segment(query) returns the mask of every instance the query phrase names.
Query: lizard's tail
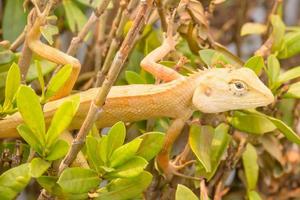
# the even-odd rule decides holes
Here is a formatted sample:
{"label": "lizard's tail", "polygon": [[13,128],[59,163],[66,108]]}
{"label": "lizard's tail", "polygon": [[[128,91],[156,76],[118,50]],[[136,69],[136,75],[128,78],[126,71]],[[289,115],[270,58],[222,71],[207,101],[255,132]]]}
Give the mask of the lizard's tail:
{"label": "lizard's tail", "polygon": [[17,126],[23,122],[23,121],[20,114],[18,113],[15,114],[5,118],[2,120],[0,120],[0,139],[9,138],[18,138],[20,137],[19,133],[18,135]]}

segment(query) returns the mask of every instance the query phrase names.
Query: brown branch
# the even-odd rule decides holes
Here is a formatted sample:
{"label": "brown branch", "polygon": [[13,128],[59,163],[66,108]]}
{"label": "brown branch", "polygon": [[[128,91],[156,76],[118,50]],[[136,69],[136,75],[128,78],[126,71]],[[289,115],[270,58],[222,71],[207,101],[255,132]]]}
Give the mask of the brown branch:
{"label": "brown branch", "polygon": [[[32,55],[32,52],[28,45],[27,33],[25,33],[24,36],[24,44],[18,63],[20,69],[21,75],[21,79],[24,84],[26,81],[26,75],[28,71],[29,68]],[[34,21],[36,17],[35,10],[35,8],[33,8],[30,12],[27,18],[27,25],[26,32],[30,30]]]}
{"label": "brown branch", "polygon": [[207,188],[205,184],[205,180],[203,179],[200,183],[200,194],[201,198],[199,199],[208,200],[209,200]]}
{"label": "brown branch", "polygon": [[156,0],[155,3],[156,3],[157,11],[159,15],[161,23],[161,25],[163,32],[166,32],[167,30],[167,23],[165,13],[165,9],[164,11],[163,5],[161,0]]}
{"label": "brown branch", "polygon": [[267,25],[267,30],[265,33],[266,35],[264,36],[265,40],[265,41],[261,47],[257,50],[256,49],[255,55],[260,55],[258,56],[266,57],[271,54],[273,44],[275,39],[271,31],[272,30],[271,23],[271,16],[275,14],[278,8],[282,3],[283,0],[275,0],[274,4],[273,5],[272,9],[268,17]]}
{"label": "brown branch", "polygon": [[101,15],[103,14],[107,7],[110,1],[111,0],[103,0],[102,2],[93,13],[92,13],[87,22],[77,36],[73,37],[73,38],[69,47],[67,51],[67,54],[74,56],[76,53],[78,49],[79,45],[84,39],[92,27],[96,22]]}
{"label": "brown branch", "polygon": [[86,118],[83,123],[80,130],[72,144],[71,148],[66,156],[61,163],[59,169],[59,175],[72,163],[83,146],[85,142],[85,139],[94,122],[95,122],[99,114],[101,113],[102,107],[111,88],[123,66],[126,60],[136,38],[139,32],[145,24],[146,18],[152,7],[153,0],[148,0],[146,1],[141,1],[138,11],[132,26],[129,31],[127,35],[115,57],[110,70],[101,88],[99,88],[97,95],[93,102],[91,103],[89,111]]}
{"label": "brown branch", "polygon": [[[108,40],[110,40],[109,38],[112,38],[112,42],[107,44],[110,44],[108,51],[105,58],[104,63],[100,71],[98,71],[95,86],[98,87],[102,85],[105,77],[113,61],[113,59],[118,48],[120,43],[121,43],[123,31],[126,23],[128,21],[129,15],[131,9],[134,5],[136,1],[130,1],[127,10],[125,8],[122,8],[122,3],[119,12],[120,10],[121,17],[119,20],[117,17],[113,24],[114,27],[114,24],[118,24],[118,27],[115,33],[112,30],[110,33]],[[117,21],[120,20],[120,22]]]}
{"label": "brown branch", "polygon": [[11,51],[15,51],[24,43],[25,39],[25,36],[26,28],[25,26],[24,30],[12,44],[11,43],[10,49]]}
{"label": "brown branch", "polygon": [[[94,69],[94,73],[92,74],[95,74],[100,70],[101,66],[102,66],[104,53],[103,52],[105,48],[105,32],[107,21],[107,12],[101,16],[97,25],[96,42],[95,49]],[[94,75],[93,77],[95,77]]]}
{"label": "brown branch", "polygon": [[[111,0],[103,0],[102,2],[95,10],[91,15],[88,20],[84,26],[78,34],[78,35],[73,37],[71,41],[70,45],[67,51],[67,54],[73,56],[76,54],[79,47],[79,46],[86,36],[90,30],[94,25],[100,16],[103,14],[107,7],[110,1]],[[57,67],[53,74],[53,75],[57,73],[60,68],[61,67]]]}

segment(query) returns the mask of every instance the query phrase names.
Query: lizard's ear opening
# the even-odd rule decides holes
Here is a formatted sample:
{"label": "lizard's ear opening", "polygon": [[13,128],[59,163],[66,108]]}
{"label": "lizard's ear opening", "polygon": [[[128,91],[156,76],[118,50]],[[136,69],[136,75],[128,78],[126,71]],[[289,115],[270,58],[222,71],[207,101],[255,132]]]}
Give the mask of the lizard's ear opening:
{"label": "lizard's ear opening", "polygon": [[215,109],[213,108],[211,108],[210,103],[207,102],[210,102],[210,97],[212,94],[212,90],[210,87],[206,86],[207,87],[200,86],[196,88],[193,95],[192,102],[195,107],[202,112],[209,113],[215,112]]}

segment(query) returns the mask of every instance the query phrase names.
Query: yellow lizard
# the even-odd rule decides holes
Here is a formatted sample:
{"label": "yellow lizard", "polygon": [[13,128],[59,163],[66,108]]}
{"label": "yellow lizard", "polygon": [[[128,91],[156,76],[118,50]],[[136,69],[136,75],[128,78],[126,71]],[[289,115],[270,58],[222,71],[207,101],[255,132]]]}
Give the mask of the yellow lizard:
{"label": "yellow lizard", "polygon": [[[197,72],[187,77],[180,74],[171,68],[167,68],[157,62],[167,55],[171,51],[175,48],[175,41],[170,30],[162,45],[146,56],[141,63],[142,68],[166,83],[156,85],[146,84],[122,86],[114,86],[109,93],[105,104],[96,124],[98,128],[108,127],[119,121],[130,122],[160,117],[168,117],[174,119],[167,131],[163,148],[157,157],[158,164],[165,174],[168,176],[176,173],[177,167],[169,161],[169,152],[174,142],[180,133],[185,123],[192,115],[194,111],[198,110],[205,113],[216,113],[230,110],[254,108],[268,105],[274,101],[273,93],[263,84],[252,70],[247,68],[241,68],[237,69],[229,68],[214,68]],[[79,129],[85,118],[90,105],[96,94],[97,88],[94,88],[80,93],[80,106],[68,130]],[[19,113],[16,113],[0,121],[0,138],[8,138],[19,137],[16,127],[23,122]],[[46,123],[49,123],[59,105],[71,97],[67,97],[50,102],[44,105],[44,112]],[[47,59],[51,57],[53,61],[60,60],[60,64],[66,64],[69,60],[74,61],[76,69],[80,68],[75,58],[63,59],[52,58],[55,54],[48,54],[44,56],[40,54],[39,43],[35,42],[34,51]],[[43,51],[46,52],[49,46],[43,44]],[[68,95],[69,89],[58,96]],[[65,54],[60,53],[60,58],[65,58]],[[35,41],[40,37],[35,35]],[[77,70],[75,74],[75,79],[77,76]],[[52,48],[51,52],[55,52]]]}

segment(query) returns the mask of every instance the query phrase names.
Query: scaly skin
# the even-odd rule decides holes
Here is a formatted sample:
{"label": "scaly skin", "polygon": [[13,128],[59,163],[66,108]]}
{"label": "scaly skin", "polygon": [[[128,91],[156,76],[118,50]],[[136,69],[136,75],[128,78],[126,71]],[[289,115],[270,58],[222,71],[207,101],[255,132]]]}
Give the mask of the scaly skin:
{"label": "scaly skin", "polygon": [[[177,80],[168,83],[157,85],[145,85],[113,86],[104,105],[102,113],[97,121],[97,125],[99,128],[108,127],[119,121],[130,122],[159,117],[163,116],[173,118],[178,118],[183,115],[189,110],[189,114],[193,110],[191,106],[191,99],[195,86],[196,76],[185,79]],[[91,102],[95,97],[98,88],[94,88],[80,93],[80,106],[69,128],[70,130],[79,129],[87,113]],[[15,127],[23,122],[19,113],[17,113],[0,121],[0,138],[15,137],[20,137]],[[56,110],[63,102],[72,97],[72,96],[53,101],[44,105],[45,122],[49,124]]]}
{"label": "scaly skin", "polygon": [[[97,121],[98,128],[108,127],[119,121],[130,122],[160,117],[169,117],[175,119],[167,133],[164,147],[158,159],[159,164],[165,174],[174,174],[174,167],[169,164],[168,153],[174,141],[180,133],[185,122],[192,114],[196,109],[208,113],[221,112],[236,109],[253,108],[267,105],[272,102],[274,97],[267,87],[264,86],[250,69],[244,68],[234,70],[226,68],[224,69],[215,69],[199,72],[188,77],[181,77],[170,82],[158,85],[142,85],[114,86],[110,92],[102,111]],[[96,95],[97,87],[80,93],[80,106],[69,128],[70,130],[79,129],[88,111],[90,103]],[[0,122],[0,138],[19,137],[16,127],[22,122],[21,114],[17,113]],[[47,103],[44,107],[44,111],[46,123],[49,124],[52,118],[54,113],[61,103],[71,97],[65,97],[65,98]],[[240,80],[247,85],[247,90],[245,94],[235,94],[231,86],[233,80]]]}

